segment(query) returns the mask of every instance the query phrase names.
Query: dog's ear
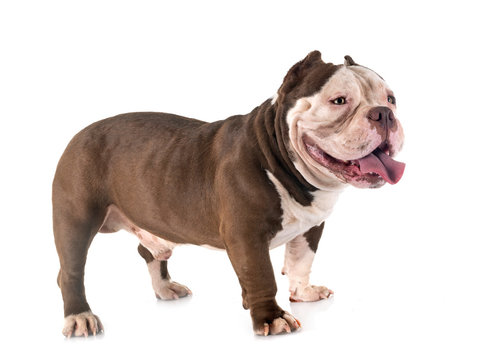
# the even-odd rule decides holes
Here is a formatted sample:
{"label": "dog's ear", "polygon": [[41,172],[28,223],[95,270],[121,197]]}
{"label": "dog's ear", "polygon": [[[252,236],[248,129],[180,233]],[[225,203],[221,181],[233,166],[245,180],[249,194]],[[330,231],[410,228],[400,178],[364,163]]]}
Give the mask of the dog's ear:
{"label": "dog's ear", "polygon": [[279,89],[278,94],[280,96],[284,96],[292,90],[301,80],[305,75],[309,69],[315,65],[320,64],[324,64],[319,51],[312,51],[302,60],[297,63],[290,69],[285,77],[281,86]]}
{"label": "dog's ear", "polygon": [[345,59],[344,64],[346,66],[359,65],[348,55],[347,55],[343,58]]}

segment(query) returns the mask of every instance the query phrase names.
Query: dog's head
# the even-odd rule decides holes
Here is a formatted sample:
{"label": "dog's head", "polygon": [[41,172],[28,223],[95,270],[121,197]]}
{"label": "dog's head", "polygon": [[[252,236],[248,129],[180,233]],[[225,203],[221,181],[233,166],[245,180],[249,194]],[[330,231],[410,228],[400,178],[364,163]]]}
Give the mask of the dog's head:
{"label": "dog's head", "polygon": [[399,181],[403,173],[405,165],[393,159],[402,146],[404,137],[402,128],[396,115],[396,99],[390,88],[378,74],[371,70],[355,63],[351,57],[346,56],[344,65],[336,65],[322,61],[320,52],[314,51],[290,69],[279,89],[275,103],[287,123],[290,143],[289,147],[294,165],[307,181],[318,188],[327,189],[340,188],[345,182],[360,188],[373,188],[382,186],[386,182],[394,184]]}

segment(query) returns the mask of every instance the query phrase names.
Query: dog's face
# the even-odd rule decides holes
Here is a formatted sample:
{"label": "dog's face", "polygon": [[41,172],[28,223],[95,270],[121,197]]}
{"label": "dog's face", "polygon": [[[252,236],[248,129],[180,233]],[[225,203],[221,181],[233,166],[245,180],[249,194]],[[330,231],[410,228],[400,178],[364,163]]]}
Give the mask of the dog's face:
{"label": "dog's face", "polygon": [[290,150],[293,154],[294,165],[311,184],[323,189],[339,188],[345,183],[364,188],[380,187],[386,182],[394,184],[400,180],[404,170],[404,164],[391,159],[401,150],[404,137],[402,127],[396,115],[396,100],[392,91],[381,77],[371,70],[358,65],[347,55],[344,65],[327,64],[322,61],[318,52],[313,52],[289,71],[280,90],[278,99],[286,109],[285,116],[289,130]]}

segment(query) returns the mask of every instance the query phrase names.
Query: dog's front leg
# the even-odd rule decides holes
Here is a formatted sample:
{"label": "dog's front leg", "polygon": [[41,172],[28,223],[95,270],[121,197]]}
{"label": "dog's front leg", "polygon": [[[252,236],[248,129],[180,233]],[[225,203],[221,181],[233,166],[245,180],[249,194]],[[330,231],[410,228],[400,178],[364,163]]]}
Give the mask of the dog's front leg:
{"label": "dog's front leg", "polygon": [[334,292],[324,286],[317,286],[309,284],[309,277],[316,250],[324,227],[324,222],[320,225],[312,228],[304,234],[297,237],[286,245],[284,267],[281,274],[287,274],[289,279],[290,301],[294,302],[311,301],[316,301],[327,298]]}
{"label": "dog's front leg", "polygon": [[253,324],[253,329],[256,334],[266,336],[270,334],[289,333],[299,328],[300,324],[294,317],[280,308],[277,304],[275,298],[277,289],[274,277],[273,270],[269,255],[268,242],[261,239],[254,239],[250,237],[239,236],[237,235],[226,240],[226,249],[243,290],[243,303],[245,308],[249,308]]}

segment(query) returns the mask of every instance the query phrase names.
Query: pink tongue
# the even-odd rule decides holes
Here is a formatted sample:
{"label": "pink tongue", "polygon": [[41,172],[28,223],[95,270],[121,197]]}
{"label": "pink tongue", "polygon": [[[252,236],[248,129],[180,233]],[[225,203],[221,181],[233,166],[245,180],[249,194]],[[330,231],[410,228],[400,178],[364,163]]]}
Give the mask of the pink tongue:
{"label": "pink tongue", "polygon": [[365,174],[371,172],[375,173],[379,175],[390,184],[396,184],[401,178],[404,172],[405,164],[394,160],[388,155],[380,149],[376,149],[374,152],[363,158],[358,160],[357,161],[360,167],[360,171]]}

